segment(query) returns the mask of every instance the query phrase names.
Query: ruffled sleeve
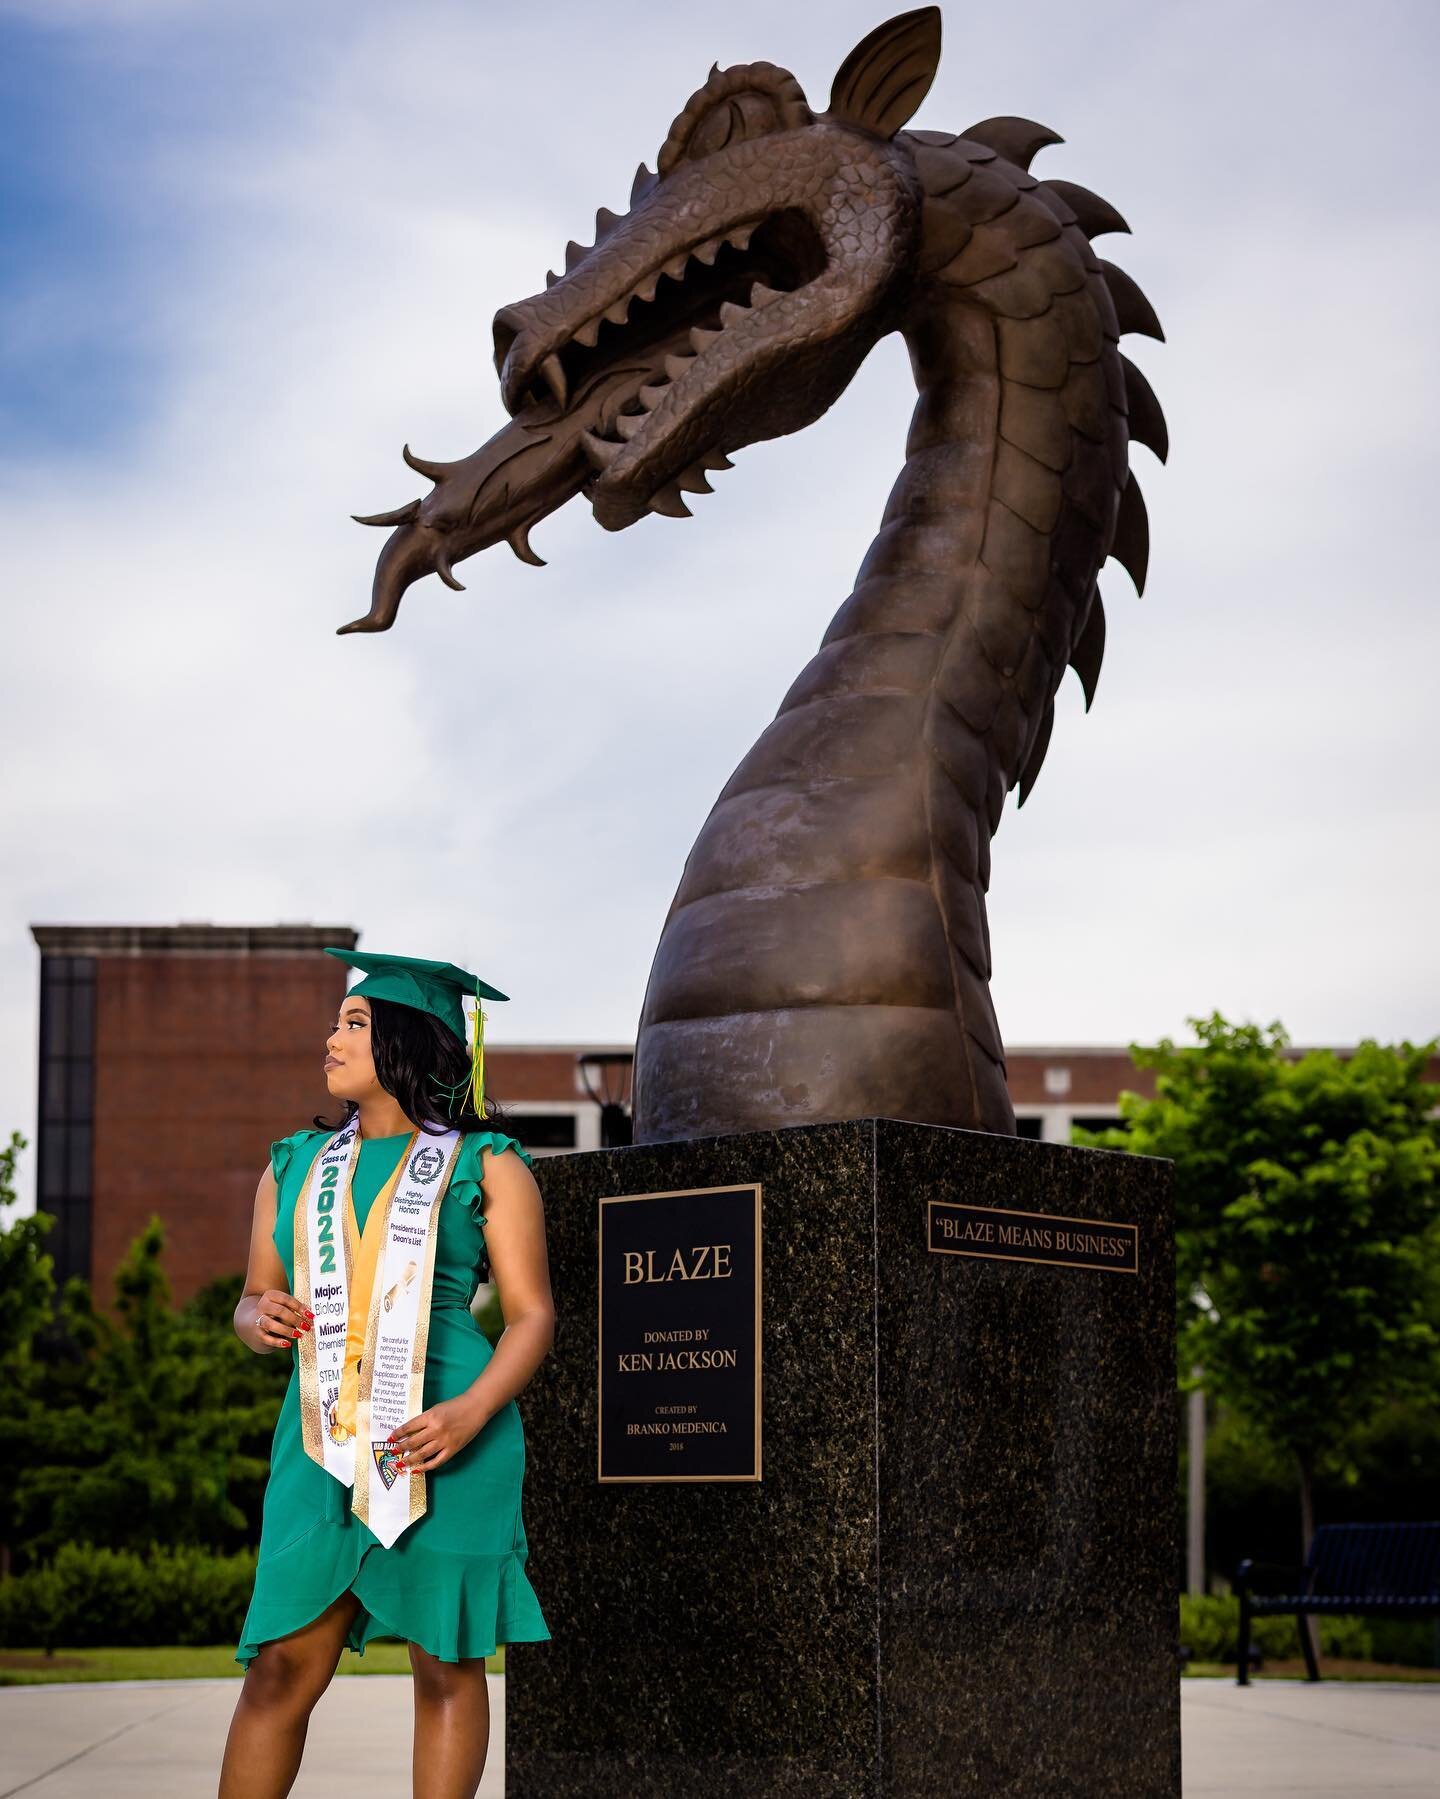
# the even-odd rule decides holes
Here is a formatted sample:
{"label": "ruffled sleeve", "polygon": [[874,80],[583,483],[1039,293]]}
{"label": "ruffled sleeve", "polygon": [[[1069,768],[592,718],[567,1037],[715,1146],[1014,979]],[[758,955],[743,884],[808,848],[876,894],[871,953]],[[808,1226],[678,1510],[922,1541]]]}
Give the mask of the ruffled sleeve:
{"label": "ruffled sleeve", "polygon": [[270,1150],[270,1164],[278,1192],[282,1189],[285,1177],[295,1152],[309,1139],[328,1134],[306,1127],[272,1143]]}
{"label": "ruffled sleeve", "polygon": [[488,1147],[497,1155],[508,1149],[513,1149],[529,1167],[534,1168],[534,1159],[516,1139],[501,1132],[488,1130],[468,1133],[463,1138],[449,1192],[465,1204],[476,1224],[483,1227],[486,1221],[484,1214],[485,1199],[481,1182],[483,1173],[483,1150]]}

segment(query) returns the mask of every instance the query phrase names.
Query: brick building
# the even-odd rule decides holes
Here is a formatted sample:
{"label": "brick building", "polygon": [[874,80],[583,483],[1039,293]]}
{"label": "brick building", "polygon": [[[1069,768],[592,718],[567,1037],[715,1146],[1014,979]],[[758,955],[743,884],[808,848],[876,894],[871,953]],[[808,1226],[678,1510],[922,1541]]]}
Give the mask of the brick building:
{"label": "brick building", "polygon": [[176,1297],[183,1300],[209,1280],[245,1266],[255,1187],[269,1141],[330,1105],[324,1080],[321,1021],[335,1017],[348,981],[344,965],[316,953],[323,944],[354,946],[357,933],[348,927],[179,925],[174,927],[32,927],[41,955],[37,1206],[58,1219],[49,1241],[59,1278],[78,1273],[92,1280],[97,1299],[109,1303],[112,1272],[152,1212],[163,1219],[167,1233],[166,1265]]}
{"label": "brick building", "polygon": [[[153,1212],[167,1230],[167,1267],[175,1297],[182,1301],[210,1280],[245,1268],[255,1185],[271,1140],[334,1108],[322,1079],[323,1038],[348,982],[342,963],[316,953],[325,945],[355,946],[358,934],[347,926],[180,927],[32,927],[41,955],[40,1110],[37,1204],[59,1221],[50,1239],[58,1276],[86,1275],[102,1304],[111,1300],[113,1270]],[[622,1059],[631,1045],[486,1045],[486,1088],[503,1109],[510,1129],[537,1156],[599,1146],[601,1115],[594,1092],[626,1100]],[[1020,1135],[1067,1143],[1073,1124],[1096,1128],[1117,1121],[1121,1089],[1153,1093],[1152,1073],[1134,1067],[1124,1047],[1011,1047],[1007,1073]],[[610,1063],[587,1077],[582,1057]]]}

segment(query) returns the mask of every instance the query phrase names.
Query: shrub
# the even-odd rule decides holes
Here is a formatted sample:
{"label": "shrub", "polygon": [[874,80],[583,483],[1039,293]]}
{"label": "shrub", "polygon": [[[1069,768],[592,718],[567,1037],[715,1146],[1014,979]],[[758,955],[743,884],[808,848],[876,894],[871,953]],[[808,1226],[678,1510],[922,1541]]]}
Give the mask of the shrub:
{"label": "shrub", "polygon": [[[1181,1597],[1181,1641],[1196,1662],[1234,1662],[1238,1652],[1239,1626],[1239,1600],[1233,1596],[1186,1596]],[[1368,1622],[1360,1617],[1326,1616],[1319,1619],[1321,1654],[1348,1659],[1367,1660],[1373,1657],[1373,1639]],[[1264,1658],[1274,1660],[1293,1659],[1302,1653],[1293,1615],[1257,1617],[1252,1623],[1252,1644]]]}
{"label": "shrub", "polygon": [[255,1564],[253,1551],[221,1557],[196,1548],[152,1549],[148,1554],[77,1544],[62,1545],[51,1563],[0,1583],[0,1646],[56,1648],[147,1645],[197,1645],[238,1640],[253,1583]]}

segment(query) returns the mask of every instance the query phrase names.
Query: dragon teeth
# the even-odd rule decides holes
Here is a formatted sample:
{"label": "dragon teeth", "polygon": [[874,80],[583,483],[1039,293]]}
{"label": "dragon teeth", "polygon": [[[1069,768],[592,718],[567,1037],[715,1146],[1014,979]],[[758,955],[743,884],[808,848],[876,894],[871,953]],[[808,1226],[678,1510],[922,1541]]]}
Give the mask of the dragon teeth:
{"label": "dragon teeth", "polygon": [[541,364],[540,373],[557,404],[564,411],[568,398],[568,383],[558,355],[552,352]]}
{"label": "dragon teeth", "polygon": [[575,334],[575,341],[588,347],[593,347],[597,340],[600,323],[599,318],[592,318],[579,327]]}
{"label": "dragon teeth", "polygon": [[677,486],[686,492],[694,494],[714,492],[698,463],[687,468],[677,479]]}
{"label": "dragon teeth", "polygon": [[638,414],[621,414],[614,420],[615,426],[621,437],[628,441],[640,430],[644,423],[644,415]]}
{"label": "dragon teeth", "polygon": [[742,251],[747,248],[756,227],[753,223],[742,227],[730,234],[727,241]]}
{"label": "dragon teeth", "polygon": [[688,250],[678,255],[665,264],[662,272],[676,281],[683,279],[684,273],[690,259]]}
{"label": "dragon teeth", "polygon": [[713,264],[723,243],[723,239],[717,238],[695,248],[691,253],[703,263],[709,266]]}
{"label": "dragon teeth", "polygon": [[750,295],[749,304],[752,309],[770,304],[781,297],[780,291],[770,288],[763,283],[757,281],[752,287]]}
{"label": "dragon teeth", "polygon": [[641,301],[648,302],[654,299],[659,275],[651,274],[644,279],[636,289],[635,294]]}
{"label": "dragon teeth", "polygon": [[580,433],[582,449],[594,467],[602,471],[622,453],[623,445],[605,438],[587,428]]}
{"label": "dragon teeth", "polygon": [[748,316],[750,308],[730,301],[724,301],[720,307],[720,316],[723,326],[732,325]]}
{"label": "dragon teeth", "polygon": [[641,387],[639,391],[639,399],[647,410],[652,410],[665,396],[668,391],[668,383],[661,383],[657,385],[648,384]]}
{"label": "dragon teeth", "polygon": [[720,332],[697,326],[691,328],[689,335],[690,341],[697,354],[702,352],[721,335]]}
{"label": "dragon teeth", "polygon": [[690,368],[696,357],[671,353],[666,355],[664,362],[665,371],[672,381],[677,380]]}
{"label": "dragon teeth", "polygon": [[627,295],[610,306],[604,313],[604,318],[618,325],[622,325],[626,323],[629,311],[631,296]]}

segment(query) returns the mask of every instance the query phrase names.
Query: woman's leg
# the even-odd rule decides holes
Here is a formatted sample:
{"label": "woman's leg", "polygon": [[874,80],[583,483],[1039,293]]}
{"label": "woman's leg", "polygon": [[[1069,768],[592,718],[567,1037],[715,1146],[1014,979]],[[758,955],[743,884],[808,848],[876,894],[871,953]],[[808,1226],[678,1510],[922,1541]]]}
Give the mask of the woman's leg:
{"label": "woman's leg", "polygon": [[314,1621],[298,1631],[263,1644],[248,1667],[227,1740],[220,1778],[219,1799],[282,1799],[289,1794],[300,1767],[310,1714],[334,1674],[350,1625],[359,1609],[359,1600],[348,1590]]}
{"label": "woman's leg", "polygon": [[413,1643],[409,1645],[415,1692],[415,1727],[413,1761],[413,1793],[416,1799],[474,1799],[485,1765],[489,1736],[489,1705],[483,1657],[453,1662],[441,1661]]}

